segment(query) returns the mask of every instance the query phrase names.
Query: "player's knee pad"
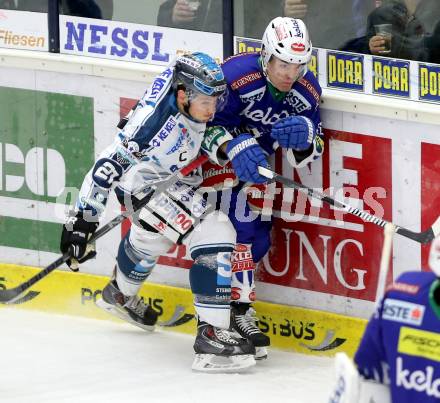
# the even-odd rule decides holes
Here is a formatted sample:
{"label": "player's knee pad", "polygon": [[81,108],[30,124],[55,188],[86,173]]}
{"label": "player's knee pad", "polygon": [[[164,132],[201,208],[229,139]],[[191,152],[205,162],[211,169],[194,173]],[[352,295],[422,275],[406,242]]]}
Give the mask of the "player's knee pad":
{"label": "player's knee pad", "polygon": [[126,295],[136,295],[140,287],[145,280],[150,275],[152,270],[156,263],[157,258],[151,256],[133,247],[128,234],[120,243],[117,256],[116,281],[121,292]]}
{"label": "player's knee pad", "polygon": [[189,250],[192,258],[195,259],[196,256],[213,252],[226,251],[231,251],[235,245],[236,239],[236,232],[227,215],[219,211],[216,211],[207,215],[200,224],[196,227],[188,241]]}
{"label": "player's knee pad", "polygon": [[226,329],[229,328],[230,316],[231,275],[231,269],[230,258],[232,247],[228,250],[216,251],[212,249],[206,253],[201,253],[195,256],[193,265],[190,270],[190,281],[191,287],[194,297],[194,306],[200,320],[210,323],[212,325]]}
{"label": "player's knee pad", "polygon": [[232,276],[231,283],[231,300],[239,302],[248,303],[254,302],[256,297],[255,292],[255,282],[254,278],[256,266],[254,262],[250,244],[243,244],[237,243],[231,257]]}

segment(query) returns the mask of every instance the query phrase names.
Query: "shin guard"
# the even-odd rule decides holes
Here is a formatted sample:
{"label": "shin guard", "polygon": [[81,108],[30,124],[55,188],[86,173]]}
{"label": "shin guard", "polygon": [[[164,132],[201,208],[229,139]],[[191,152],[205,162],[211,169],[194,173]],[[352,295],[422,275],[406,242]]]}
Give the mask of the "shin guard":
{"label": "shin guard", "polygon": [[200,321],[206,322],[214,326],[225,329],[229,328],[230,320],[231,271],[230,260],[231,252],[222,252],[212,253],[212,251],[208,254],[200,254],[195,258],[194,263],[190,271],[190,281],[191,287],[194,297],[194,306]]}
{"label": "shin guard", "polygon": [[136,295],[142,284],[149,276],[156,263],[157,259],[134,249],[129,240],[128,234],[121,242],[119,248],[117,257],[116,280],[118,287],[123,294],[129,296]]}

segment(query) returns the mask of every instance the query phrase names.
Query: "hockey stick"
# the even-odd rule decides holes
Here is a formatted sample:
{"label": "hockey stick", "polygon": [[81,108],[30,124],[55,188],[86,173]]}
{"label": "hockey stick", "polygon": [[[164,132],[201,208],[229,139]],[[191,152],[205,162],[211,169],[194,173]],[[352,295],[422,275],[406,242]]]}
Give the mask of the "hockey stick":
{"label": "hockey stick", "polygon": [[[127,218],[147,204],[153,195],[161,193],[208,160],[207,155],[202,155],[196,159],[166,180],[158,184],[154,189],[141,199],[135,203],[132,210],[127,210],[115,217],[93,234],[89,241],[90,244],[100,238]],[[16,287],[11,289],[0,290],[0,303],[12,303],[20,297],[22,293],[26,291],[36,283],[45,277],[72,257],[68,251],[51,264],[29,279]],[[26,300],[31,299],[35,294],[34,290],[25,296]]]}
{"label": "hockey stick", "polygon": [[384,294],[389,266],[389,264],[392,248],[393,236],[395,231],[395,227],[392,223],[387,223],[384,228],[384,240],[382,250],[380,265],[379,275],[377,288],[376,293],[376,304],[379,304]]}
{"label": "hockey stick", "polygon": [[[347,213],[357,216],[366,222],[370,222],[381,227],[385,227],[388,222],[371,214],[353,207],[342,202],[334,199],[322,193],[281,175],[269,169],[260,166],[258,169],[260,174],[265,177],[287,185],[303,192],[316,199],[318,199],[344,211]],[[425,231],[418,233],[395,225],[395,231],[396,233],[420,243],[425,244],[431,242],[440,232],[440,218],[439,216],[431,227]]]}

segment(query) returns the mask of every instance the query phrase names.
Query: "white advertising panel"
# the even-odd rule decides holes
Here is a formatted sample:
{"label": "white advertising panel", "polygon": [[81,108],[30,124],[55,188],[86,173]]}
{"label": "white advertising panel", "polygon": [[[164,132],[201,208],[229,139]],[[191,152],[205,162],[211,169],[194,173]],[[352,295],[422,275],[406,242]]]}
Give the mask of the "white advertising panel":
{"label": "white advertising panel", "polygon": [[167,65],[176,56],[187,52],[202,51],[221,61],[223,57],[223,43],[221,34],[160,27],[122,22],[90,19],[68,16],[60,16],[60,53],[73,54],[160,65]]}
{"label": "white advertising panel", "polygon": [[[0,252],[2,262],[33,265],[43,267],[57,258],[63,206],[55,197],[66,187],[79,187],[82,175],[89,169],[95,156],[114,139],[118,120],[143,93],[148,83],[112,79],[105,77],[0,67],[0,95],[4,101],[22,100],[14,104],[14,113],[0,114],[5,123],[0,145]],[[438,199],[440,194],[438,157],[440,153],[439,125],[419,123],[324,109],[322,114],[326,139],[326,150],[322,159],[313,163],[310,169],[293,170],[281,153],[275,160],[277,171],[319,190],[334,188],[333,196],[343,198],[349,190],[351,198],[344,201],[414,231],[427,229],[439,214]],[[377,283],[382,234],[379,227],[333,209],[317,201],[305,200],[306,210],[297,215],[295,193],[285,190],[284,209],[274,209],[275,225],[272,251],[261,264],[257,289],[259,299],[285,304],[327,310],[365,318],[371,313]],[[150,281],[188,287],[188,270],[192,263],[182,246],[161,257]],[[428,248],[396,234],[394,238],[392,272],[394,277],[406,270],[418,270],[426,265]],[[111,275],[118,243],[128,228],[125,224],[111,232],[97,242],[98,257],[80,267],[83,272]],[[106,220],[121,212],[118,204],[113,198],[108,206]],[[12,116],[21,116],[18,127]]]}
{"label": "white advertising panel", "polygon": [[48,39],[47,14],[42,13],[7,10],[0,9],[0,47],[6,48],[28,50],[48,51]]}

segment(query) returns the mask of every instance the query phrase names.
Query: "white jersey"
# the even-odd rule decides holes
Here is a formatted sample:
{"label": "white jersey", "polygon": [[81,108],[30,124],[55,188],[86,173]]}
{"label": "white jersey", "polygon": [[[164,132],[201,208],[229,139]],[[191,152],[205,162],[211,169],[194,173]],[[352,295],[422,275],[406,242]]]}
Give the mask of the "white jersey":
{"label": "white jersey", "polygon": [[[147,190],[149,186],[165,179],[188,164],[198,156],[206,127],[206,123],[198,123],[185,116],[178,110],[176,100],[172,86],[173,70],[169,68],[158,76],[131,113],[126,124],[117,135],[114,142],[101,153],[91,170],[87,174],[82,186],[77,204],[77,210],[89,210],[98,215],[104,210],[109,191],[113,188],[120,199],[126,195],[134,195],[141,190]],[[201,174],[197,173],[185,178],[184,182],[193,185],[199,185],[202,180]]]}

